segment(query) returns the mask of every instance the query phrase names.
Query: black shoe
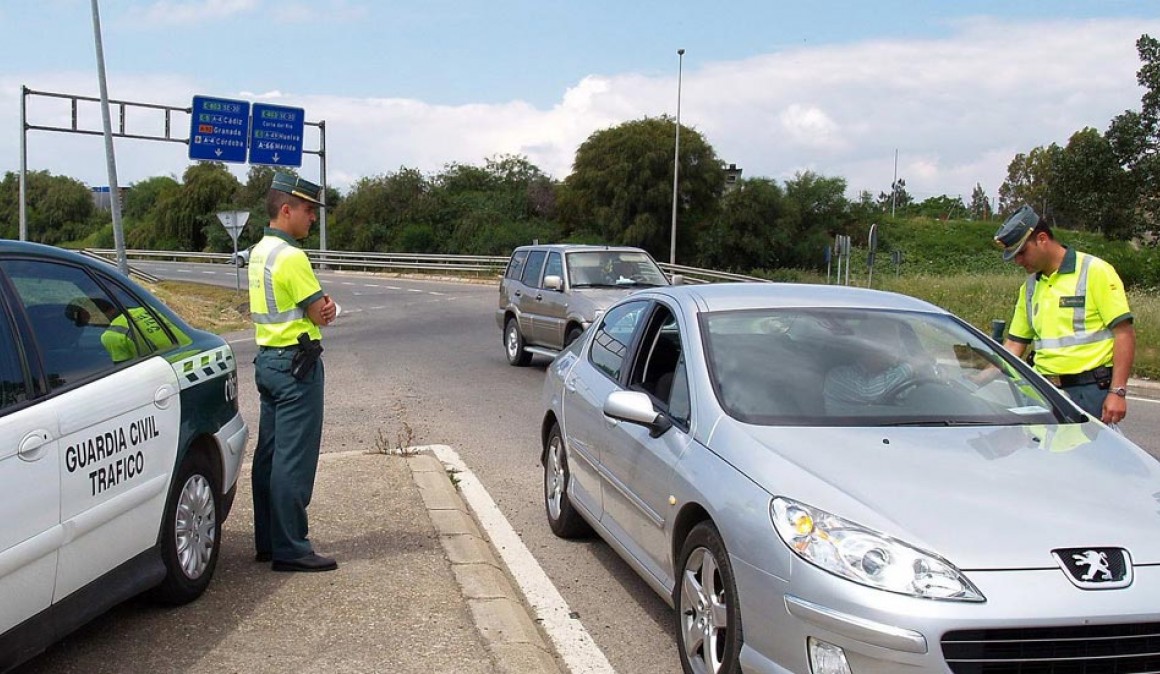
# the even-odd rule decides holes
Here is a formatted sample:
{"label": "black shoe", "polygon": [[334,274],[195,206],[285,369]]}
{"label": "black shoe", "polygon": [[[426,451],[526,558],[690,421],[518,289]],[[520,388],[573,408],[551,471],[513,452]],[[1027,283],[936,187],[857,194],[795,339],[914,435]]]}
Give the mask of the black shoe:
{"label": "black shoe", "polygon": [[254,558],[255,562],[263,563],[267,563],[272,561],[272,553],[268,552],[257,552]]}
{"label": "black shoe", "polygon": [[337,562],[331,558],[319,555],[316,553],[311,553],[307,555],[293,560],[274,560],[272,564],[272,570],[280,572],[320,572],[336,570],[338,567]]}

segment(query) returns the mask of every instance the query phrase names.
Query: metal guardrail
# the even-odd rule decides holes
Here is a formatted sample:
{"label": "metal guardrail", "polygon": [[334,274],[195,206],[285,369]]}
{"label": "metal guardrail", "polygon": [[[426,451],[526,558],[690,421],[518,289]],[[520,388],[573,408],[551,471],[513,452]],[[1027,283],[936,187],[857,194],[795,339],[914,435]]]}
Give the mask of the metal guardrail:
{"label": "metal guardrail", "polygon": [[[312,262],[329,268],[368,271],[394,271],[428,273],[443,273],[502,274],[508,263],[510,256],[452,255],[409,253],[388,253],[306,250]],[[767,280],[751,276],[662,262],[658,265],[671,277],[675,274],[681,275],[685,283],[745,282],[767,282]],[[175,251],[127,250],[126,257],[134,259],[230,263],[233,253],[215,253]],[[113,249],[89,249],[86,253],[106,259],[115,259],[116,253]]]}
{"label": "metal guardrail", "polygon": [[[115,256],[115,251],[110,251],[113,255],[113,259],[89,250],[83,249],[78,251],[81,254],[92,259],[117,267],[118,265]],[[161,280],[157,277],[142,270],[129,266],[128,269],[130,276],[134,276],[152,283],[156,283]]]}

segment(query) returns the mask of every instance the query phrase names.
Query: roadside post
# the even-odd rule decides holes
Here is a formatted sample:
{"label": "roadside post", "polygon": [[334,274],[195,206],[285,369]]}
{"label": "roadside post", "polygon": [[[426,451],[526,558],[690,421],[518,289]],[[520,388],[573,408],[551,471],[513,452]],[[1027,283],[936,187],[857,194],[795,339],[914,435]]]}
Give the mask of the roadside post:
{"label": "roadside post", "polygon": [[873,270],[878,239],[877,234],[877,223],[871,225],[868,237],[868,247],[869,249],[867,262],[868,270],[868,278],[867,287],[872,287]]}
{"label": "roadside post", "polygon": [[235,267],[236,283],[236,289],[240,294],[240,271],[241,267],[237,264],[238,256],[238,236],[248,220],[249,215],[249,211],[226,211],[216,213],[219,220],[231,237],[233,244],[233,262]]}

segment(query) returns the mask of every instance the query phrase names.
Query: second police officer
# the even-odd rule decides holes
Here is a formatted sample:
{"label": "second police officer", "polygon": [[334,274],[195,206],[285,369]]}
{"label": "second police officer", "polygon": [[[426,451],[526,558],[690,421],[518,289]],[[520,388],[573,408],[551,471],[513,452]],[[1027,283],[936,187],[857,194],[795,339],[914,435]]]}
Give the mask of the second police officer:
{"label": "second police officer", "polygon": [[267,195],[266,206],[270,221],[262,239],[252,248],[248,273],[251,312],[258,351],[255,361],[255,376],[260,398],[260,420],[252,474],[256,561],[271,561],[274,571],[329,571],[337,568],[336,560],[316,553],[308,537],[307,508],[311,500],[320,449],[324,402],[324,372],[321,360],[321,327],[332,323],[338,311],[334,302],[324,293],[306,255],[298,243],[307,236],[323,203],[320,186],[289,174],[277,172]]}

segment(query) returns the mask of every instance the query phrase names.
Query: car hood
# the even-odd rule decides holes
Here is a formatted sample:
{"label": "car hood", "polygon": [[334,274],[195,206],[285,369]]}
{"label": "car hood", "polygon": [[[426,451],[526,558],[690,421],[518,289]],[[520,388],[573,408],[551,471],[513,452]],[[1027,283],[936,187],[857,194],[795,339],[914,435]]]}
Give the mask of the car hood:
{"label": "car hood", "polygon": [[1128,440],[1098,423],[1061,425],[954,428],[779,428],[751,426],[730,419],[718,424],[708,446],[772,494],[795,499],[940,555],[964,570],[1056,567],[1051,551],[1058,548],[1121,547],[1128,549],[1135,564],[1160,563],[1160,463]]}
{"label": "car hood", "polygon": [[573,288],[571,304],[573,311],[577,311],[589,322],[596,319],[595,312],[605,310],[619,299],[638,291],[653,288],[653,285],[626,285],[622,288],[612,288],[602,284],[600,288]]}

